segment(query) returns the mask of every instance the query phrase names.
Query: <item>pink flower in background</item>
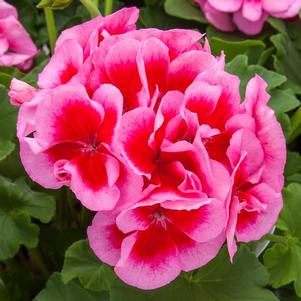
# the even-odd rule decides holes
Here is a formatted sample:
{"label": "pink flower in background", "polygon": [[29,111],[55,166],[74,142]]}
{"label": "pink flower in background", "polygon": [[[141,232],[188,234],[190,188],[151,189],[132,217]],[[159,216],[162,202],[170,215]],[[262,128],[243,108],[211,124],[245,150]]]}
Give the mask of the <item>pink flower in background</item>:
{"label": "pink flower in background", "polygon": [[38,52],[38,50],[31,39],[29,35],[23,27],[19,21],[16,9],[2,0],[0,0],[0,66],[17,66],[21,70],[25,71],[31,68],[33,62],[32,59]]}
{"label": "pink flower in background", "polygon": [[58,40],[53,57],[39,76],[38,89],[14,79],[9,93],[12,105],[20,105],[17,128],[22,162],[30,177],[44,187],[56,189],[64,185],[69,186],[84,206],[98,212],[88,230],[89,242],[96,255],[103,261],[115,267],[116,274],[128,284],[144,289],[153,289],[169,283],[182,271],[190,271],[204,265],[214,257],[226,239],[231,259],[236,251],[236,241],[246,242],[259,239],[271,229],[282,206],[281,192],[285,159],[285,142],[281,128],[267,102],[269,98],[264,80],[257,76],[248,83],[245,102],[241,103],[238,78],[224,71],[224,56],[213,57],[208,44],[200,45],[201,33],[187,30],[134,29],[139,11],[135,8],[127,8],[105,18],[99,17],[64,31]]}
{"label": "pink flower in background", "polygon": [[301,8],[301,0],[277,0],[275,1],[267,0],[195,0],[200,6],[208,20],[217,28],[223,31],[233,31],[237,28],[246,34],[253,35],[260,33],[268,16],[285,19],[295,17],[299,12]]}

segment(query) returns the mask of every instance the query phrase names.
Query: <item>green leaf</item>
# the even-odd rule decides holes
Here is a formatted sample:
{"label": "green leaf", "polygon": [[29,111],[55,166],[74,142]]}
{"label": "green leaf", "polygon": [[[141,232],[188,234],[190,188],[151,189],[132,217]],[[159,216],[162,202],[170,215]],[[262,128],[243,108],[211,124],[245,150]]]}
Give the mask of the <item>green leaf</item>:
{"label": "green leaf", "polygon": [[248,65],[248,57],[245,55],[240,55],[235,57],[232,61],[226,64],[226,70],[231,73],[236,75],[240,78],[241,82],[240,90],[243,98],[248,81],[256,74],[260,75],[268,84],[268,92],[276,88],[281,86],[282,84],[286,82],[286,77],[282,75],[272,71],[268,70],[262,66],[256,65]]}
{"label": "green leaf", "polygon": [[271,41],[276,46],[277,52],[274,58],[274,66],[276,71],[286,76],[288,80],[287,87],[293,89],[297,94],[301,94],[301,54],[298,50],[293,41],[286,35],[281,33],[271,37]]}
{"label": "green leaf", "polygon": [[186,20],[190,20],[202,23],[208,23],[201,11],[200,8],[192,4],[190,1],[186,0],[166,0],[164,4],[165,11],[170,15],[176,17],[181,18]]}
{"label": "green leaf", "polygon": [[46,285],[46,288],[39,293],[32,301],[109,301],[109,294],[106,292],[92,292],[83,288],[78,282],[74,281],[69,282],[68,284],[64,284],[59,273],[54,273],[49,279]]}
{"label": "green leaf", "polygon": [[271,248],[266,251],[264,257],[265,266],[267,267],[270,277],[270,282],[274,288],[278,288],[289,283],[294,282],[295,291],[300,298],[301,296],[301,209],[300,211],[301,203],[301,184],[291,183],[283,191],[285,203],[276,226],[282,230],[287,238],[287,244],[281,244],[277,243]]}
{"label": "green leaf", "polygon": [[9,293],[4,283],[0,277],[0,300],[10,301],[11,299],[9,295]]}
{"label": "green leaf", "polygon": [[264,39],[260,37],[257,39],[246,39],[244,35],[240,34],[232,33],[230,34],[221,32],[209,25],[206,32],[209,39],[211,50],[214,55],[219,55],[223,51],[226,56],[226,61],[228,62],[235,58],[237,55],[244,54],[248,55],[252,59],[257,62],[263,50],[265,49],[266,45],[262,40]]}
{"label": "green leaf", "polygon": [[4,86],[0,85],[0,142],[0,160],[4,159],[14,150],[15,144],[12,142],[14,135],[15,137],[16,125],[17,110],[15,107],[11,106],[8,100],[8,94],[7,96],[8,90]]}
{"label": "green leaf", "polygon": [[266,266],[270,276],[270,281],[271,285],[275,288],[279,288],[292,282],[294,283],[295,290],[298,296],[301,296],[301,246],[297,239],[290,239],[287,244],[281,244],[277,243],[267,250],[264,255],[264,262]]}
{"label": "green leaf", "polygon": [[241,247],[234,259],[234,264],[230,263],[229,256],[225,248],[220,253],[214,260],[194,273],[178,277],[174,282],[163,288],[151,291],[143,291],[127,286],[120,281],[116,281],[112,284],[111,291],[111,301],[172,301],[239,301],[274,301],[278,300],[270,290],[264,288],[267,284],[268,279],[267,274],[264,268],[252,252],[245,247]]}
{"label": "green leaf", "polygon": [[36,218],[45,223],[49,222],[54,214],[55,210],[55,202],[54,198],[44,193],[35,192],[29,189],[23,180],[19,180],[14,183],[0,176],[0,258],[1,260],[13,257],[18,251],[21,244],[31,248],[35,247],[38,242],[39,229],[37,225],[33,224],[30,217]]}
{"label": "green leaf", "polygon": [[283,131],[286,138],[287,139],[288,139],[290,135],[292,130],[291,125],[290,117],[285,113],[280,113],[282,114],[278,114],[277,118],[279,122],[281,125]]}
{"label": "green leaf", "polygon": [[274,110],[277,115],[279,114],[288,112],[293,110],[299,107],[300,106],[300,102],[298,98],[297,98],[292,90],[287,90],[277,89],[271,92],[271,98],[269,102],[269,106]]}
{"label": "green leaf", "polygon": [[101,262],[94,254],[90,248],[87,240],[80,240],[71,245],[68,249],[65,254],[65,259],[63,269],[61,273],[63,282],[66,283],[73,279],[78,277],[82,285],[86,288],[96,291],[104,290],[108,290],[111,282],[115,277],[115,275],[111,268]]}
{"label": "green leaf", "polygon": [[140,20],[143,25],[147,28],[152,27],[154,27],[162,29],[183,28],[191,28],[191,22],[168,15],[164,10],[163,7],[157,6],[153,6],[155,7],[142,7],[140,10]]}
{"label": "green leaf", "polygon": [[301,205],[301,185],[293,183],[287,186],[283,191],[283,195],[285,202],[278,221],[277,223],[277,227],[284,231],[289,236],[297,238],[301,241],[301,209],[300,211]]}
{"label": "green leaf", "polygon": [[294,152],[288,151],[287,155],[287,159],[285,169],[285,177],[288,177],[294,174],[301,172],[301,156],[298,152]]}
{"label": "green leaf", "polygon": [[288,139],[288,143],[290,143],[294,140],[300,135],[301,135],[301,108],[299,108],[293,115],[291,118],[291,131],[290,135]]}

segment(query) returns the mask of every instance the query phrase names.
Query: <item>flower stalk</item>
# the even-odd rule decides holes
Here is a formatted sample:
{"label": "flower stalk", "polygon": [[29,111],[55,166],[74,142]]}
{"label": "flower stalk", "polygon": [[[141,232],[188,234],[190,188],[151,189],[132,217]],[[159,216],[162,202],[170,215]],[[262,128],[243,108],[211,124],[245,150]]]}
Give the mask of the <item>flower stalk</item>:
{"label": "flower stalk", "polygon": [[112,13],[113,7],[113,0],[105,0],[105,13],[104,11],[105,16],[110,15]]}
{"label": "flower stalk", "polygon": [[81,0],[79,1],[83,4],[90,14],[92,18],[94,18],[101,15],[101,14],[98,8],[97,3],[94,2],[96,1],[88,0]]}
{"label": "flower stalk", "polygon": [[54,17],[53,12],[51,8],[44,8],[44,12],[46,20],[46,22],[48,33],[49,41],[51,52],[52,53],[54,52],[55,44],[57,38],[57,34]]}
{"label": "flower stalk", "polygon": [[277,243],[281,243],[286,244],[287,242],[287,238],[283,236],[279,235],[271,234],[267,234],[262,238],[265,240],[266,240]]}

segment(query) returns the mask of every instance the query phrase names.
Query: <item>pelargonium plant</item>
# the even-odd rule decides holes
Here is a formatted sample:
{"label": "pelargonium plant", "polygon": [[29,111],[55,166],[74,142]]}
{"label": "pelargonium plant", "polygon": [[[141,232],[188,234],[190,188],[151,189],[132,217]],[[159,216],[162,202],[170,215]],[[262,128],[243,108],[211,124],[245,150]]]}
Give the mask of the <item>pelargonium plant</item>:
{"label": "pelargonium plant", "polygon": [[[301,82],[298,74],[301,63],[300,32],[301,20],[295,19],[301,8],[301,1],[198,1],[207,19],[221,31],[232,31],[237,28],[250,35],[259,33],[268,17],[270,26],[264,32],[262,41],[239,35],[222,33],[206,24],[195,2],[147,0],[139,10],[135,1],[120,3],[105,0],[104,7],[97,0],[63,1],[41,0],[35,9],[30,0],[28,9],[35,12],[29,21],[23,16],[21,4],[14,0],[10,3],[0,0],[0,297],[0,301],[68,301],[72,300],[125,301],[175,301],[179,300],[198,301],[297,301],[301,294],[301,234],[300,230],[301,164],[298,143],[301,133],[300,108]],[[276,18],[286,19],[296,17],[287,23]]]}
{"label": "pelargonium plant", "polygon": [[272,229],[282,206],[283,173],[286,156],[285,138],[273,112],[267,105],[269,97],[266,91],[267,83],[257,75],[248,82],[245,100],[241,103],[239,91],[239,78],[224,71],[224,56],[215,57],[211,54],[209,45],[201,46],[202,33],[186,30],[135,29],[139,10],[130,7],[105,18],[99,17],[63,32],[57,41],[54,55],[39,75],[38,90],[18,80],[12,80],[10,95],[13,103],[21,103],[17,126],[21,159],[24,167],[30,177],[44,187],[56,189],[66,184],[73,191],[84,207],[97,212],[88,232],[89,243],[96,255],[104,262],[114,266],[116,274],[128,284],[144,289],[153,289],[165,285],[177,277],[181,271],[191,271],[202,266],[215,257],[226,240],[231,259],[237,250],[236,241],[243,242],[258,240]]}

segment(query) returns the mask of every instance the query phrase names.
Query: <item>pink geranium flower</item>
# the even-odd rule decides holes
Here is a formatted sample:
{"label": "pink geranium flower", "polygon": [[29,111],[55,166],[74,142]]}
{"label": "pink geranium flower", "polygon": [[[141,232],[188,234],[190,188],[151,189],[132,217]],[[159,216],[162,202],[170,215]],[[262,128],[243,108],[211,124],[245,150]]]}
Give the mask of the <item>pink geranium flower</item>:
{"label": "pink geranium flower", "polygon": [[282,18],[284,19],[293,17],[297,15],[301,8],[301,0],[280,0],[276,1],[266,0],[230,0],[226,1],[222,0],[195,0],[200,6],[206,17],[214,26],[223,31],[232,31],[236,28],[249,35],[257,35],[262,29],[265,21],[269,15],[278,18]]}
{"label": "pink geranium flower", "polygon": [[[31,178],[46,188],[70,187],[84,206],[98,212],[88,230],[89,242],[96,255],[103,261],[114,266],[117,275],[127,283],[142,289],[153,289],[169,283],[182,271],[191,271],[213,259],[226,239],[231,258],[236,253],[236,241],[246,242],[259,239],[271,229],[282,205],[281,194],[285,156],[285,141],[279,124],[267,103],[266,83],[258,76],[251,80],[246,91],[246,100],[241,104],[238,78],[224,71],[224,56],[214,57],[207,42],[203,47],[199,42],[203,34],[187,30],[134,29],[139,11],[130,7],[105,18],[100,17],[65,31],[58,40],[54,55],[39,77],[38,90],[17,80],[12,81],[10,95],[12,104],[20,106],[17,128],[23,166]],[[79,34],[84,29],[87,35]]]}
{"label": "pink geranium flower", "polygon": [[38,50],[31,39],[29,35],[23,27],[19,21],[16,9],[12,6],[7,3],[3,0],[0,0],[0,66],[16,66],[21,70],[25,71],[31,68],[33,62],[32,59],[38,52]]}

